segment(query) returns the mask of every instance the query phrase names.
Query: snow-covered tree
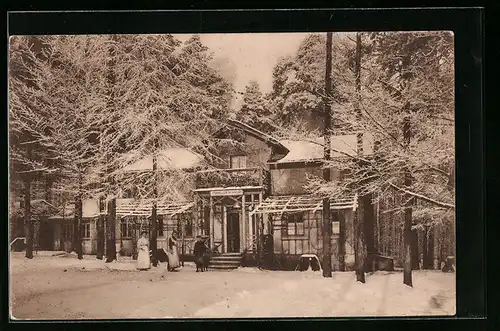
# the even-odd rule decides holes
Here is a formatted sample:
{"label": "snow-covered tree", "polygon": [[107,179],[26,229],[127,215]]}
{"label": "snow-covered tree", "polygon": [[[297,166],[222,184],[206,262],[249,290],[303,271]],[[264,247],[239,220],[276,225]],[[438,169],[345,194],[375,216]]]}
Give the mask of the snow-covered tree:
{"label": "snow-covered tree", "polygon": [[53,156],[34,157],[34,153],[46,150],[38,146],[28,152],[16,153],[20,149],[16,140],[11,138],[11,160],[16,160],[16,175],[24,161],[33,170],[53,171],[46,164],[48,160],[57,160],[59,167],[56,187],[74,197],[76,206],[75,223],[81,221],[81,201],[86,197],[96,198],[106,194],[109,200],[118,197],[128,190],[134,190],[138,199],[163,197],[170,199],[178,199],[177,181],[189,175],[173,169],[167,172],[147,171],[131,176],[124,170],[127,166],[148,156],[154,155],[154,163],[158,162],[158,151],[164,148],[179,147],[195,150],[202,154],[206,149],[206,141],[217,126],[217,120],[226,116],[231,96],[227,82],[210,66],[211,54],[196,35],[183,45],[170,35],[119,35],[115,36],[55,36],[37,38],[47,47],[39,57],[31,47],[28,38],[21,37],[11,48],[11,61],[25,57],[30,60],[16,61],[29,75],[21,80],[16,74],[10,83],[10,106],[11,132],[31,133],[30,138],[53,150]]}
{"label": "snow-covered tree", "polygon": [[[273,89],[268,97],[272,111],[275,115],[275,120],[279,127],[283,127],[287,130],[296,127],[304,127],[310,131],[323,131],[325,77],[326,39],[323,34],[309,34],[301,43],[295,55],[281,58],[273,69]],[[335,112],[344,107],[344,103],[347,101],[344,90],[346,86],[345,71],[348,59],[344,48],[345,38],[344,34],[337,34],[334,38],[332,50],[332,95],[333,99],[332,108]],[[340,134],[345,125],[334,115],[332,124],[336,134]]]}
{"label": "snow-covered tree", "polygon": [[269,132],[271,129],[271,113],[257,81],[250,81],[246,87],[243,96],[243,102],[239,110],[236,114],[237,119],[247,124],[264,132]]}
{"label": "snow-covered tree", "polygon": [[[455,194],[453,182],[454,155],[453,112],[453,40],[451,34],[443,32],[409,32],[405,33],[378,33],[363,37],[363,41],[372,52],[363,56],[360,99],[356,96],[356,89],[344,89],[350,102],[346,103],[346,112],[339,114],[352,130],[372,133],[376,139],[376,150],[374,156],[350,157],[334,161],[331,165],[344,171],[346,175],[339,182],[324,184],[319,180],[310,186],[315,191],[332,194],[355,190],[362,194],[377,193],[382,199],[388,191],[402,196],[401,203],[395,206],[403,216],[401,224],[405,224],[406,247],[405,264],[405,284],[411,285],[411,252],[416,250],[410,248],[412,226],[420,219],[448,220],[453,215]],[[361,111],[361,119],[355,116],[357,106]],[[352,72],[351,81],[356,80]]]}

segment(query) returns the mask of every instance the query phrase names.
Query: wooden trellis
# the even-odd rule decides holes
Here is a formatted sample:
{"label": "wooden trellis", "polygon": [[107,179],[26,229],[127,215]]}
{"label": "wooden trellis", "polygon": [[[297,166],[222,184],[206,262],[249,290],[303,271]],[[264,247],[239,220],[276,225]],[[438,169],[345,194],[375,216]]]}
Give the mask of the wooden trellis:
{"label": "wooden trellis", "polygon": [[[145,201],[135,201],[117,206],[116,213],[118,215],[121,217],[132,216],[141,216],[150,217],[152,212],[153,205],[153,201],[149,200]],[[159,203],[157,206],[157,215],[162,216],[169,216],[171,217],[177,214],[182,213],[187,211],[193,207],[194,203]]]}
{"label": "wooden trellis", "polygon": [[[250,212],[250,215],[261,214],[279,214],[281,217],[284,213],[293,212],[312,211],[313,213],[321,209],[323,201],[321,197],[310,195],[303,195],[299,196],[273,196],[269,197]],[[348,209],[352,208],[354,211],[357,207],[357,195],[353,195],[341,198],[330,198],[330,209],[333,210]]]}

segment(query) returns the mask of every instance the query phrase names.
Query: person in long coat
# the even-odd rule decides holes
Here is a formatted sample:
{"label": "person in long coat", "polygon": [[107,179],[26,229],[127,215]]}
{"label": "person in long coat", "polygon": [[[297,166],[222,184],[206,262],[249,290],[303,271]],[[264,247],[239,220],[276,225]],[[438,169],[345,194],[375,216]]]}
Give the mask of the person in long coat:
{"label": "person in long coat", "polygon": [[196,268],[196,272],[200,272],[199,271],[203,272],[206,266],[205,263],[205,257],[207,252],[207,248],[201,237],[202,236],[197,235],[196,238],[197,240],[194,246],[193,252],[195,260]]}
{"label": "person in long coat", "polygon": [[148,237],[148,233],[145,231],[141,233],[141,237],[138,239],[137,246],[138,250],[137,267],[138,270],[146,270],[150,269],[151,265],[150,256],[150,248],[149,250],[150,245]]}
{"label": "person in long coat", "polygon": [[168,271],[173,271],[178,268],[180,267],[180,261],[178,253],[177,235],[176,231],[173,231],[171,236],[168,240],[168,244],[167,257],[168,257],[167,268]]}

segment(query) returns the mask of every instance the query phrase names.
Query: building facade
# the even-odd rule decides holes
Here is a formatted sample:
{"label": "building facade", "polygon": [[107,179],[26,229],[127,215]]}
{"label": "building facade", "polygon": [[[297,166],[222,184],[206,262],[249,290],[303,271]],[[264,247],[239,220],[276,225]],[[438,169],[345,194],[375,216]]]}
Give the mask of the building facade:
{"label": "building facade", "polygon": [[[150,198],[138,199],[133,190],[125,192],[116,201],[116,251],[122,256],[136,256],[136,243],[142,231],[156,231],[157,248],[166,247],[167,240],[174,230],[178,233],[180,241],[180,252],[183,259],[191,258],[196,236],[201,235],[213,251],[222,254],[242,254],[244,263],[250,265],[264,256],[275,269],[294,269],[301,254],[316,254],[321,260],[323,256],[323,225],[322,198],[308,193],[306,187],[312,177],[321,177],[323,161],[323,140],[278,140],[239,121],[230,121],[229,125],[216,132],[213,137],[221,141],[210,148],[210,159],[190,150],[179,148],[159,150],[157,163],[158,171],[167,172],[172,169],[190,174],[177,184],[179,195],[172,199],[162,196],[156,201],[157,229],[150,229],[150,219],[155,201]],[[332,264],[333,270],[339,270],[339,235],[341,223],[345,228],[345,259],[347,268],[352,268],[354,261],[354,217],[357,206],[357,195],[330,197]],[[47,212],[39,218],[36,242],[40,249],[72,251],[74,204],[66,204],[58,213],[48,216]],[[97,219],[108,214],[106,204],[92,199],[83,201],[83,217],[80,234],[84,254],[95,254],[97,250]],[[382,242],[379,235],[385,226],[377,224],[383,218],[376,204],[377,249],[396,257],[401,250],[401,233],[394,222],[394,236],[389,233],[391,248]],[[332,157],[357,154],[357,135],[332,136]],[[151,155],[126,167],[124,171],[132,177],[141,172],[153,172],[153,161]],[[437,258],[450,250],[443,251],[438,234],[429,239]],[[363,141],[363,153],[367,155],[373,152],[371,138],[365,134]],[[333,181],[343,175],[337,170],[330,168]],[[52,206],[49,201],[37,199],[32,203]]]}

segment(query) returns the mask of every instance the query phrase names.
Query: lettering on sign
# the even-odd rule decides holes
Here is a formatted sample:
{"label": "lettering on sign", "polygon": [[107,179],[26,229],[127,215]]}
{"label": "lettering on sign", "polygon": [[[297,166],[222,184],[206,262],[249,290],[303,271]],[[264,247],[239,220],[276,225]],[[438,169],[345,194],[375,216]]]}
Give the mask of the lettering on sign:
{"label": "lettering on sign", "polygon": [[230,196],[243,195],[243,190],[217,190],[215,191],[211,191],[210,194],[212,196]]}

